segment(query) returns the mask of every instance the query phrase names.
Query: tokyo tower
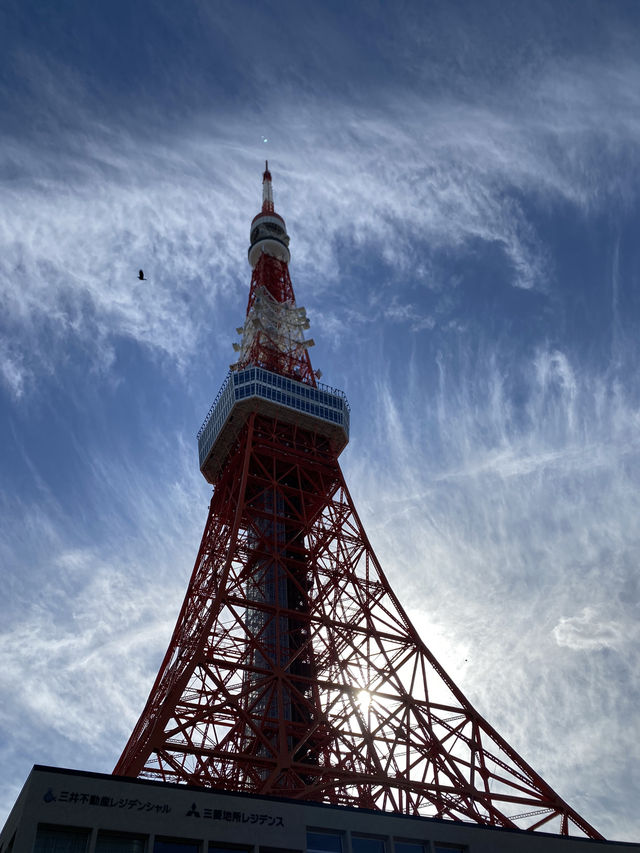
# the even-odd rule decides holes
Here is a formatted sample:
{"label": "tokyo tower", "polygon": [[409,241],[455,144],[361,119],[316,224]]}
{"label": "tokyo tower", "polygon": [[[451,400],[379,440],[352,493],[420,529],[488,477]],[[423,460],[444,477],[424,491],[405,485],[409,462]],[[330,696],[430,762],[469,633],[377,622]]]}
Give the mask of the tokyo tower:
{"label": "tokyo tower", "polygon": [[235,347],[238,354],[198,434],[200,469],[214,491],[196,563],[171,641],[144,709],[113,773],[242,792],[525,829],[601,838],[518,754],[472,706],[422,641],[389,585],[358,516],[337,460],[349,437],[349,406],[344,393],[320,383],[310,361],[305,308],[297,307],[289,272],[289,238],[283,218],[275,211],[268,163],[263,176],[263,207],[251,223],[248,257],[252,273],[246,316]]}

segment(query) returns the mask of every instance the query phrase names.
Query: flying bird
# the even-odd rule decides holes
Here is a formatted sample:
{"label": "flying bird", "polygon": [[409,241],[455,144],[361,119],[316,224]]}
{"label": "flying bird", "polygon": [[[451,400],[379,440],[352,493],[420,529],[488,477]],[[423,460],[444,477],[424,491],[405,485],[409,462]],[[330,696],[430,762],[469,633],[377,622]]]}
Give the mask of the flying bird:
{"label": "flying bird", "polygon": [[144,273],[142,269],[140,269],[138,275],[138,279],[142,281],[145,280],[149,280],[145,278]]}

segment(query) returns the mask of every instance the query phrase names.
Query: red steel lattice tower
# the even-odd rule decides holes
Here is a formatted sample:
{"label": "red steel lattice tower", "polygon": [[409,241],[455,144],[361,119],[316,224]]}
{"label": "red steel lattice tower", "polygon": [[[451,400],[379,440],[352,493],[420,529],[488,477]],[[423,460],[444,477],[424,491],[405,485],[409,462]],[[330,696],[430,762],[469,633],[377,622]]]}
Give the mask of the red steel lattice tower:
{"label": "red steel lattice tower", "polygon": [[275,212],[268,163],[263,178],[263,206],[251,224],[249,258],[253,272],[245,322],[235,349],[239,353],[198,435],[201,471],[213,488],[208,519],[188,589],[169,648],[142,714],[115,769],[115,774],[391,811],[601,838],[517,753],[472,706],[420,639],[385,578],[350,497],[337,458],[348,442],[349,408],[344,393],[320,384],[309,359],[305,309],[297,307],[288,270],[289,241],[284,220]]}

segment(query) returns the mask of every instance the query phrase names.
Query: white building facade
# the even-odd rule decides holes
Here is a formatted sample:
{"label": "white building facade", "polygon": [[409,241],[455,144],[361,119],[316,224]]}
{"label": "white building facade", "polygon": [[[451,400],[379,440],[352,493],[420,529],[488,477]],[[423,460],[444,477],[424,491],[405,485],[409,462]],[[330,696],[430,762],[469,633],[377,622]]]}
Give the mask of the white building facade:
{"label": "white building facade", "polygon": [[517,853],[614,853],[640,853],[640,844],[585,839],[489,827],[481,825],[276,798],[262,797],[102,774],[35,766],[30,774],[0,836],[0,853]]}

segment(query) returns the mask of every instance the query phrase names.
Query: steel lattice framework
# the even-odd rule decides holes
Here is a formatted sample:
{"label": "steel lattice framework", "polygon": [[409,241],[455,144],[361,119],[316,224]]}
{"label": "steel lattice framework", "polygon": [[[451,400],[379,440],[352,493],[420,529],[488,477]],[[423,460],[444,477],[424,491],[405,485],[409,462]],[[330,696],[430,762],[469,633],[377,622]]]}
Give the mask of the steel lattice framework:
{"label": "steel lattice framework", "polygon": [[[214,485],[208,519],[189,586],[171,642],[145,708],[113,773],[256,793],[521,828],[602,837],[560,797],[474,709],[423,643],[390,587],[367,538],[347,488],[337,457],[347,440],[336,439],[339,415],[328,410],[333,395],[318,388],[299,334],[285,346],[287,320],[277,336],[258,334],[265,328],[260,315],[243,328],[243,351],[253,355],[238,363],[234,403],[201,454],[203,472]],[[248,319],[260,289],[276,302],[294,309],[293,292],[280,287],[289,257],[264,262],[265,247],[256,262]],[[268,222],[274,217],[268,170],[263,211]]]}

